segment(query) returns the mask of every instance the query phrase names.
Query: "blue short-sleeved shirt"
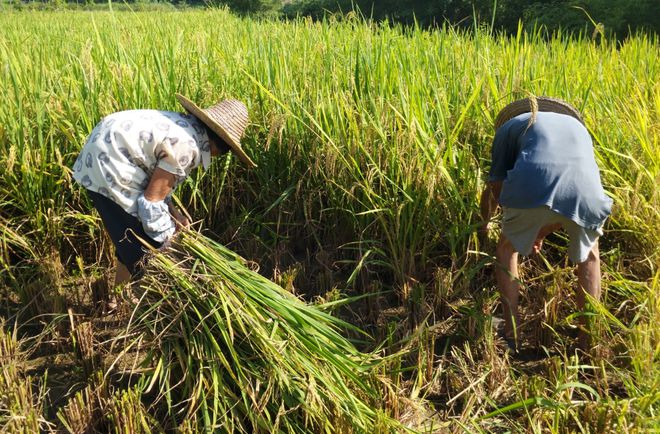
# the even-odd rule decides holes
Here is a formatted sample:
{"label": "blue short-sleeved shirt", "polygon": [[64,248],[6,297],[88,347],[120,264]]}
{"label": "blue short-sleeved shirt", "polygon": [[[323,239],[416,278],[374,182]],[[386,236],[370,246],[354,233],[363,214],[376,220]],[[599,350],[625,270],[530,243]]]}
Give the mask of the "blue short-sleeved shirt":
{"label": "blue short-sleeved shirt", "polygon": [[548,112],[538,112],[536,120],[528,129],[529,113],[521,114],[508,121],[497,130],[492,147],[492,162],[489,181],[503,181],[499,202],[504,207],[525,209],[546,206],[572,220],[583,227],[595,230],[600,229],[611,212],[612,201],[605,193],[602,186],[598,167],[595,160],[591,138],[586,128],[577,120],[571,116]]}

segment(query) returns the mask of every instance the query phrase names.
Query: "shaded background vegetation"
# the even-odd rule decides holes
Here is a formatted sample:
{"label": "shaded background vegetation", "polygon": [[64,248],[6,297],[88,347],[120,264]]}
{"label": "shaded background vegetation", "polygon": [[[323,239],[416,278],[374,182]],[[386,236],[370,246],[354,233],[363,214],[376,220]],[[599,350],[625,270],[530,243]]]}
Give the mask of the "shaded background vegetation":
{"label": "shaded background vegetation", "polygon": [[620,36],[626,36],[629,32],[641,29],[658,32],[658,4],[652,0],[553,0],[547,1],[505,0],[438,0],[434,1],[412,0],[397,1],[393,0],[376,1],[370,0],[303,0],[286,5],[283,9],[288,16],[300,13],[317,17],[321,16],[328,11],[350,11],[353,5],[358,7],[364,15],[379,20],[385,19],[410,24],[416,22],[423,26],[436,25],[446,22],[470,27],[475,23],[493,25],[495,29],[501,29],[509,33],[515,33],[521,19],[527,28],[543,26],[549,31],[561,30],[582,31],[591,24],[589,17],[596,23],[602,23],[606,32],[613,32]]}
{"label": "shaded background vegetation", "polygon": [[640,31],[657,33],[660,28],[660,14],[658,2],[654,0],[539,0],[535,1],[515,0],[383,0],[181,0],[162,1],[152,0],[130,0],[126,2],[111,2],[99,0],[55,0],[37,1],[3,0],[0,4],[4,3],[20,7],[62,7],[66,5],[84,8],[106,8],[110,2],[117,8],[128,5],[134,8],[157,8],[197,6],[227,6],[235,13],[292,18],[298,16],[307,16],[318,19],[328,15],[340,16],[354,12],[378,21],[384,20],[411,25],[416,24],[424,27],[441,25],[445,23],[471,28],[475,23],[486,25],[513,34],[521,21],[527,29],[542,27],[549,32],[560,30],[578,32],[587,30],[591,32],[597,26],[598,30],[622,39],[635,32]]}

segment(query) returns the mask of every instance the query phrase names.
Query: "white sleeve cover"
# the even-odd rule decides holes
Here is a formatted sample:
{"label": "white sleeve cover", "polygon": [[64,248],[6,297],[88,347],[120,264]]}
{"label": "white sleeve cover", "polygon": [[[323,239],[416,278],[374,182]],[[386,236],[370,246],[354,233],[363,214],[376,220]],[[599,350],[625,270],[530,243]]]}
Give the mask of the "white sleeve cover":
{"label": "white sleeve cover", "polygon": [[138,217],[141,222],[146,234],[155,241],[161,243],[165,241],[173,235],[176,229],[175,224],[169,213],[167,204],[163,201],[152,202],[146,199],[144,195],[140,195],[137,200]]}

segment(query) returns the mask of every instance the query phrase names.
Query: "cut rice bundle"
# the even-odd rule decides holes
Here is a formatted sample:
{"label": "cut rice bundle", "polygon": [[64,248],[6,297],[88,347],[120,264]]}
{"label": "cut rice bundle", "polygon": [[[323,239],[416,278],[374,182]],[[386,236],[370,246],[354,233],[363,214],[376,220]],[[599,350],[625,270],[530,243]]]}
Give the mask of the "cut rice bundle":
{"label": "cut rice bundle", "polygon": [[377,374],[378,360],[375,356],[361,353],[340,332],[341,328],[355,328],[312,305],[306,304],[274,283],[246,267],[244,260],[223,246],[195,232],[185,232],[178,237],[176,245],[150,259],[142,285],[143,293],[137,309],[137,319],[133,327],[145,334],[152,345],[149,361],[155,368],[150,387],[156,385],[172,416],[177,419],[184,415],[192,417],[203,430],[234,432],[370,432],[389,431],[396,424],[380,409],[387,386]]}

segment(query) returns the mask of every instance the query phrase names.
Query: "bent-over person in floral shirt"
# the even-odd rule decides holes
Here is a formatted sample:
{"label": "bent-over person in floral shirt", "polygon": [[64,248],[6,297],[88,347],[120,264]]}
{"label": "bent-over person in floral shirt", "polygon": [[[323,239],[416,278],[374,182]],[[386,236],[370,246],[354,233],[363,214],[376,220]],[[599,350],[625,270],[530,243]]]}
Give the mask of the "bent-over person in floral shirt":
{"label": "bent-over person in floral shirt", "polygon": [[[172,204],[171,193],[198,165],[207,170],[212,157],[224,154],[230,150],[249,167],[257,167],[243,150],[240,141],[248,122],[247,108],[241,101],[225,100],[207,109],[202,109],[183,96],[176,94],[177,99],[188,113],[153,110],[127,110],[108,115],[96,125],[85,144],[73,167],[73,178],[86,189],[114,244],[117,262],[114,284],[119,285],[128,281],[140,271],[140,264],[147,251],[141,239],[158,249],[177,231],[177,225],[184,227],[189,224],[187,218]],[[109,309],[116,307],[116,301],[112,298],[108,304]]]}

